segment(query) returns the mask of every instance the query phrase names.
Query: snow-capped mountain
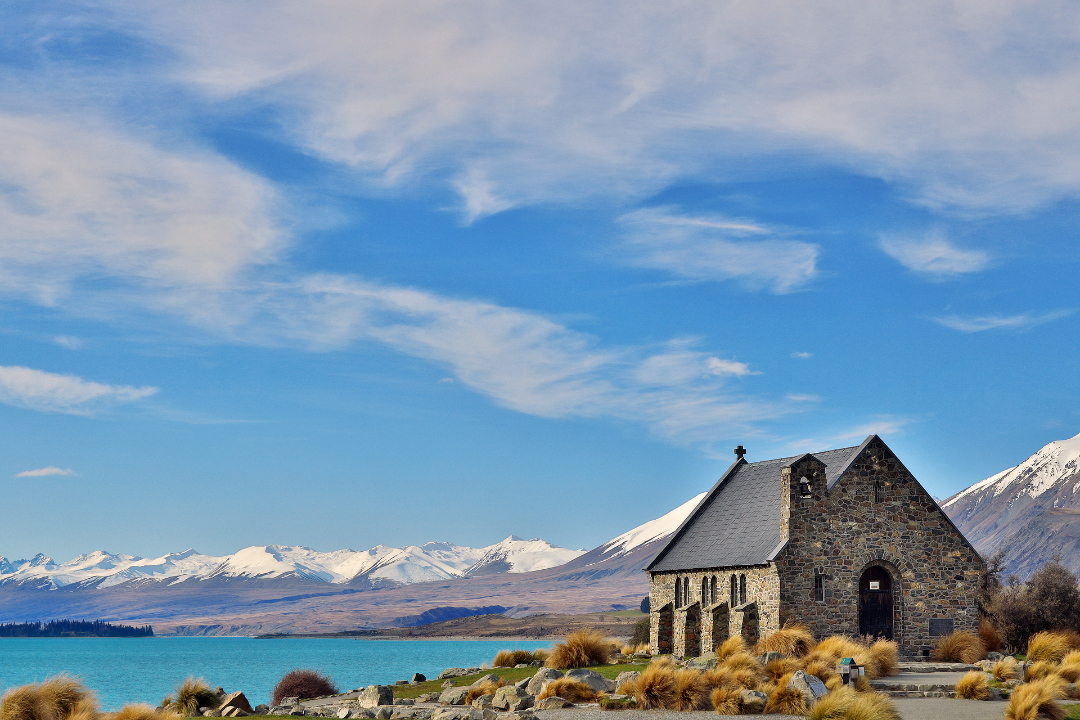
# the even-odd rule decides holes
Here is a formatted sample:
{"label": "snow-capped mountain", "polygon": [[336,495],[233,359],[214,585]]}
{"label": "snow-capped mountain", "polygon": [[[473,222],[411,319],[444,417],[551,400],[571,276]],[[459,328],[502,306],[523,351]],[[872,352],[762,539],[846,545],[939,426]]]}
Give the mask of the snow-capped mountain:
{"label": "snow-capped mountain", "polygon": [[223,557],[202,555],[191,549],[154,559],[96,551],[59,564],[41,554],[30,560],[9,561],[0,556],[0,583],[29,583],[39,587],[61,587],[76,584],[90,584],[103,588],[130,582],[164,581],[170,583],[217,578],[299,578],[332,583],[356,583],[375,585],[399,585],[498,572],[518,573],[554,567],[581,555],[585,551],[560,548],[540,539],[526,541],[512,537],[486,548],[471,548],[441,542],[398,548],[380,545],[365,551],[344,550],[321,552],[302,546],[253,546]]}
{"label": "snow-capped mountain", "polygon": [[952,496],[941,504],[952,520],[983,555],[988,557],[999,548],[1006,548],[1005,571],[1025,578],[1045,562],[1060,554],[1065,564],[1075,571],[1080,569],[1080,557],[1074,547],[1080,527],[1080,434],[1069,439],[1049,443],[1022,463],[983,480]]}
{"label": "snow-capped mountain", "polygon": [[674,533],[682,523],[703,499],[707,493],[703,492],[657,519],[645,523],[616,537],[599,548],[606,558],[614,558],[626,555],[636,548]]}

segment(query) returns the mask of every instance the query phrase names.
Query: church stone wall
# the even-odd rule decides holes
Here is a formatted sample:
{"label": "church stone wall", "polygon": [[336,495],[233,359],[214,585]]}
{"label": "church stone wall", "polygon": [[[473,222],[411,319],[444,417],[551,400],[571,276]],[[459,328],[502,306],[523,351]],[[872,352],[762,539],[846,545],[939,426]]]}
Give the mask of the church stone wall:
{"label": "church stone wall", "polygon": [[[919,655],[935,643],[928,630],[932,620],[952,621],[953,629],[978,631],[977,590],[982,561],[921,486],[879,439],[868,445],[832,490],[827,492],[819,461],[807,458],[784,470],[783,481],[787,488],[788,544],[776,561],[780,581],[778,622],[804,621],[818,638],[834,634],[856,635],[859,630],[858,603],[859,580],[866,568],[876,565],[888,570],[893,579],[894,636],[903,655]],[[804,474],[821,480],[812,485],[812,498],[802,498],[798,481]],[[815,600],[815,572],[823,574],[824,602]]]}

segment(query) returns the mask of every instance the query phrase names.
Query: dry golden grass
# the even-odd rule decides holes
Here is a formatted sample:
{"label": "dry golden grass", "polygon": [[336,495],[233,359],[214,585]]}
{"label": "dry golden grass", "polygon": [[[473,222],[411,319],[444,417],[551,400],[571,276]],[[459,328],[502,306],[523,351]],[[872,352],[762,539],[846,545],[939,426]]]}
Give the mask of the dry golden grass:
{"label": "dry golden grass", "polygon": [[1065,680],[1071,683],[1074,683],[1080,680],[1080,663],[1063,663],[1057,668],[1057,674]]}
{"label": "dry golden grass", "polygon": [[981,671],[970,671],[963,676],[956,684],[955,690],[957,698],[977,700],[987,700],[990,696],[990,692],[985,673]]}
{"label": "dry golden grass", "polygon": [[716,652],[718,661],[721,662],[728,657],[738,654],[745,654],[748,650],[746,643],[741,636],[732,636],[723,642],[720,647]]}
{"label": "dry golden grass", "polygon": [[781,677],[792,673],[801,668],[801,664],[796,660],[789,658],[783,658],[778,660],[774,660],[766,664],[763,670],[767,680],[775,682]]}
{"label": "dry golden grass", "polygon": [[173,713],[164,712],[147,704],[135,703],[130,703],[123,706],[118,712],[105,714],[101,720],[179,720],[180,716]]}
{"label": "dry golden grass", "polygon": [[720,687],[715,687],[709,696],[715,712],[720,715],[736,715],[741,714],[741,692],[738,688]]}
{"label": "dry golden grass", "polygon": [[1018,686],[1012,693],[1004,716],[1006,720],[1062,720],[1065,716],[1065,710],[1056,702],[1066,696],[1065,682],[1055,675]]}
{"label": "dry golden grass", "polygon": [[1018,664],[1014,657],[1008,656],[1002,660],[994,662],[991,667],[991,671],[994,679],[1003,682],[1016,678],[1018,671]]}
{"label": "dry golden grass", "polygon": [[825,681],[826,688],[832,693],[839,689],[845,687],[842,678],[838,675],[834,675],[834,676]]}
{"label": "dry golden grass", "polygon": [[1065,639],[1069,646],[1070,650],[1080,650],[1080,633],[1070,628],[1068,629],[1058,630],[1054,631]]}
{"label": "dry golden grass", "polygon": [[728,687],[732,687],[735,685],[733,677],[733,672],[729,669],[721,667],[714,667],[705,670],[702,674],[702,679],[709,688]]}
{"label": "dry golden grass", "polygon": [[708,687],[702,677],[700,672],[690,669],[681,669],[675,672],[674,683],[674,698],[671,708],[680,711],[686,711],[703,709],[708,699]]}
{"label": "dry golden grass", "polygon": [[529,664],[538,659],[542,660],[545,658],[537,658],[534,652],[525,650],[512,650],[508,651],[504,650],[498,652],[492,664],[495,667],[514,667],[520,664]]}
{"label": "dry golden grass", "polygon": [[813,635],[805,624],[796,622],[797,623],[787,623],[780,629],[757,643],[754,650],[755,654],[763,654],[767,652],[778,652],[787,657],[804,657],[815,644]]}
{"label": "dry golden grass", "polygon": [[678,667],[678,664],[671,655],[663,655],[651,659],[649,664],[652,665],[667,667],[673,670]]}
{"label": "dry golden grass", "polygon": [[822,659],[814,659],[805,663],[804,668],[805,672],[818,678],[823,682],[827,682],[831,678],[836,675],[835,668],[835,664]]}
{"label": "dry golden grass", "polygon": [[763,714],[778,714],[802,716],[807,714],[808,710],[805,699],[801,691],[784,687],[780,687],[769,694]]}
{"label": "dry golden grass", "polygon": [[658,663],[652,663],[639,675],[637,691],[635,697],[638,710],[663,709],[671,707],[674,701],[675,689],[675,670],[668,666]]}
{"label": "dry golden grass", "polygon": [[499,687],[505,686],[507,683],[500,678],[498,681],[490,681],[482,683],[479,685],[471,686],[466,696],[465,701],[465,705],[471,705],[474,700],[485,695],[493,695]]}
{"label": "dry golden grass", "polygon": [[761,675],[759,671],[747,668],[738,668],[733,671],[732,678],[735,684],[741,688],[753,690],[758,689],[761,682]]}
{"label": "dry golden grass", "polygon": [[589,702],[596,698],[596,693],[584,682],[565,677],[553,680],[546,685],[537,699],[557,696],[574,703]]}
{"label": "dry golden grass", "polygon": [[69,676],[62,674],[47,679],[41,683],[21,686],[9,690],[0,701],[0,717],[4,720],[67,720],[75,716],[75,720],[91,720],[97,716],[97,705],[93,695],[77,680]]}
{"label": "dry golden grass", "polygon": [[957,631],[939,640],[933,649],[932,657],[936,660],[971,664],[986,658],[986,648],[979,636],[969,631]]}
{"label": "dry golden grass", "polygon": [[1071,649],[1072,638],[1063,632],[1053,631],[1037,632],[1029,638],[1027,649],[1027,661],[1045,661],[1055,663],[1059,663]]}
{"label": "dry golden grass", "polygon": [[979,621],[978,634],[988,652],[1000,652],[1003,648],[1003,641],[999,634],[993,626],[988,620],[981,618]]}
{"label": "dry golden grass", "polygon": [[91,697],[90,692],[77,680],[69,676],[61,674],[47,679],[37,686],[37,692],[38,702],[42,709],[42,712],[56,718],[67,718],[73,709],[79,702]]}
{"label": "dry golden grass", "polygon": [[870,692],[866,693],[858,693],[844,716],[844,720],[901,720],[898,712],[890,699],[882,693]]}
{"label": "dry golden grass", "polygon": [[1042,679],[1056,674],[1057,664],[1047,661],[1041,660],[1028,665],[1025,672],[1024,681],[1028,682]]}
{"label": "dry golden grass", "polygon": [[176,688],[175,696],[168,696],[164,709],[186,717],[191,717],[199,715],[199,707],[205,707],[216,708],[219,702],[218,696],[209,687],[202,678],[197,679],[189,677]]}
{"label": "dry golden grass", "polygon": [[757,658],[745,652],[727,656],[718,666],[726,668],[732,671],[743,669],[750,670],[759,674],[764,670]]}
{"label": "dry golden grass", "polygon": [[865,675],[861,675],[856,679],[855,686],[855,690],[860,693],[872,692],[872,688],[869,677]]}
{"label": "dry golden grass", "polygon": [[[70,712],[67,716],[66,720],[96,720],[100,717],[98,705],[95,698],[91,696],[82,699],[75,703]],[[161,716],[157,715],[154,720],[160,720]],[[178,718],[178,716],[170,715],[171,718]]]}
{"label": "dry golden grass", "polygon": [[1080,663],[1080,650],[1070,650],[1062,659],[1062,664],[1073,664]]}
{"label": "dry golden grass", "polygon": [[611,655],[612,647],[610,641],[600,633],[594,630],[583,629],[569,633],[562,643],[557,644],[551,649],[545,662],[547,667],[561,669],[584,667],[591,665],[607,663]]}
{"label": "dry golden grass", "polygon": [[808,713],[808,720],[839,720],[843,719],[857,699],[855,692],[846,687],[840,686],[830,689],[829,693],[817,701]]}
{"label": "dry golden grass", "polygon": [[870,646],[868,652],[873,659],[876,665],[875,677],[886,677],[895,675],[899,672],[898,657],[898,644],[894,641],[880,639],[873,642]]}

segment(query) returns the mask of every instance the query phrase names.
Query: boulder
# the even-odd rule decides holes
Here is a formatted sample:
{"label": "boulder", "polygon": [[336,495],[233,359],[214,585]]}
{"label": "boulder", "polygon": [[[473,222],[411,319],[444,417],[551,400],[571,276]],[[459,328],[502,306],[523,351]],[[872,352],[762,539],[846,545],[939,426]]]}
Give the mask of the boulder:
{"label": "boulder", "polygon": [[254,712],[252,707],[243,692],[236,692],[225,695],[222,699],[219,708],[223,710],[228,707],[236,707],[250,714]]}
{"label": "boulder", "polygon": [[222,717],[242,717],[252,714],[236,706],[228,706],[221,710],[220,715]]}
{"label": "boulder", "polygon": [[464,705],[466,696],[471,688],[464,686],[462,687],[451,687],[444,691],[438,698],[438,703],[446,705]]}
{"label": "boulder", "polygon": [[530,667],[530,664],[526,663],[519,663],[521,664],[517,664],[513,667],[516,669],[526,668]]}
{"label": "boulder", "polygon": [[514,686],[505,686],[499,688],[496,692],[492,702],[492,706],[493,710],[512,711],[524,710],[532,707],[534,701],[534,697],[526,691]]}
{"label": "boulder", "polygon": [[540,694],[544,686],[552,680],[564,677],[564,673],[556,669],[550,668],[541,668],[530,680],[527,684],[525,689],[531,695],[535,696]]}
{"label": "boulder", "polygon": [[425,703],[436,702],[441,693],[437,692],[431,692],[429,693],[425,693],[420,695],[416,698],[417,702]]}
{"label": "boulder", "polygon": [[483,675],[478,679],[472,683],[472,688],[486,683],[496,684],[501,680],[500,676],[492,673],[492,674]]}
{"label": "boulder", "polygon": [[482,711],[470,707],[468,708],[446,708],[435,711],[432,715],[432,720],[484,720],[484,715]]}
{"label": "boulder", "polygon": [[461,668],[445,668],[439,675],[437,679],[440,680],[449,679],[463,676],[469,674],[468,670]]}
{"label": "boulder", "polygon": [[379,707],[375,712],[375,716],[376,720],[390,720],[393,713],[393,706],[389,705],[384,705]]}
{"label": "boulder", "polygon": [[538,700],[535,705],[535,710],[544,710],[559,709],[567,707],[572,707],[573,703],[563,698],[556,696],[551,696]]}
{"label": "boulder", "polygon": [[277,705],[269,708],[269,711],[265,714],[272,715],[288,715],[293,708],[293,706],[285,705]]}
{"label": "boulder", "polygon": [[205,717],[222,717],[222,711],[218,709],[200,708],[201,712],[200,714]]}
{"label": "boulder", "polygon": [[828,690],[817,676],[809,675],[802,670],[798,670],[793,674],[786,687],[789,689],[794,689],[800,692],[804,697],[808,709],[813,708],[817,701],[822,697],[828,693]]}
{"label": "boulder", "polygon": [[515,686],[523,689],[527,689],[527,687],[532,678],[530,677],[526,677],[514,683]]}
{"label": "boulder", "polygon": [[699,670],[704,670],[712,668],[717,665],[717,658],[715,653],[708,653],[699,657],[693,658],[688,661],[686,667]]}
{"label": "boulder", "polygon": [[295,706],[300,704],[300,697],[288,697],[282,698],[279,704],[283,706]]}
{"label": "boulder", "polygon": [[425,682],[427,679],[425,675],[420,673],[415,673],[412,677],[410,682],[414,684],[418,683]]}
{"label": "boulder", "polygon": [[740,691],[740,703],[742,708],[743,714],[761,714],[765,707],[768,697],[765,693],[760,691],[744,689]]}
{"label": "boulder", "polygon": [[342,707],[335,712],[335,717],[341,720],[345,720],[350,717],[351,712],[350,708]]}
{"label": "boulder", "polygon": [[415,704],[416,700],[411,698],[395,698],[392,703],[397,706],[411,706]]}
{"label": "boulder", "polygon": [[269,706],[265,704],[258,704],[253,709],[253,714],[260,715],[267,715],[269,712]]}
{"label": "boulder", "polygon": [[375,708],[375,707],[392,705],[394,700],[392,687],[383,685],[370,685],[360,692],[356,700],[359,707],[364,708]]}
{"label": "boulder", "polygon": [[998,652],[989,652],[986,659],[990,662],[994,662],[1002,660],[1005,656]]}
{"label": "boulder", "polygon": [[487,694],[478,697],[473,700],[471,704],[472,707],[483,710],[483,709],[492,707],[492,703],[494,698],[494,694]]}
{"label": "boulder", "polygon": [[371,719],[375,717],[375,712],[369,708],[358,708],[351,711],[350,718],[355,719]]}
{"label": "boulder", "polygon": [[636,682],[641,673],[636,671],[625,671],[620,673],[615,680],[615,689],[617,690],[625,683],[632,682]]}
{"label": "boulder", "polygon": [[586,669],[574,669],[568,671],[564,677],[582,682],[589,686],[595,692],[612,692],[616,689],[614,686],[614,681],[605,678],[595,671]]}

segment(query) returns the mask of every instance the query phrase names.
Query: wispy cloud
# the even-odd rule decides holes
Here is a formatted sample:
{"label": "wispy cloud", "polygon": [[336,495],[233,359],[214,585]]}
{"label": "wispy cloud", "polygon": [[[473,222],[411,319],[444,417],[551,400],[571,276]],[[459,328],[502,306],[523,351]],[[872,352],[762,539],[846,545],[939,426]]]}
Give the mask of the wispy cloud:
{"label": "wispy cloud", "polygon": [[18,407],[40,411],[84,415],[88,415],[110,404],[134,402],[156,394],[159,389],[152,387],[137,387],[122,385],[111,385],[88,381],[73,375],[57,374],[21,366],[0,366],[0,402]]}
{"label": "wispy cloud", "polygon": [[16,478],[29,477],[62,476],[72,476],[76,474],[72,469],[64,469],[54,466],[48,466],[43,468],[19,472],[15,476]]}
{"label": "wispy cloud", "polygon": [[775,293],[786,293],[799,289],[815,276],[819,247],[813,244],[779,238],[778,232],[751,222],[712,216],[682,214],[674,207],[659,207],[639,210],[623,215],[619,220],[625,231],[625,241],[620,247],[620,255],[624,261],[633,265],[660,269],[682,278],[697,281],[716,281],[735,280],[753,289],[767,289]]}
{"label": "wispy cloud", "polygon": [[944,235],[939,233],[931,233],[921,236],[886,235],[880,238],[880,247],[884,252],[912,271],[927,275],[941,277],[981,271],[989,267],[991,260],[990,255],[984,251],[962,249],[950,243]]}
{"label": "wispy cloud", "polygon": [[63,335],[54,337],[54,342],[58,345],[66,349],[73,350],[77,350],[82,348],[84,344],[82,340],[76,337]]}
{"label": "wispy cloud", "polygon": [[968,333],[973,333],[1002,328],[1008,329],[1021,330],[1044,324],[1070,315],[1075,311],[1070,309],[1064,309],[1041,314],[1027,313],[1011,315],[966,316],[954,315],[930,318],[935,322],[955,330]]}
{"label": "wispy cloud", "polygon": [[791,358],[802,359],[808,359],[814,356],[812,353],[803,351],[798,351],[791,353]]}

